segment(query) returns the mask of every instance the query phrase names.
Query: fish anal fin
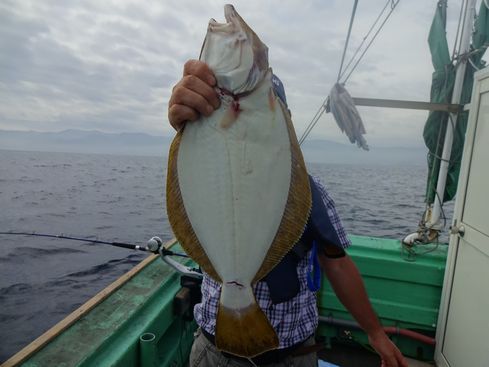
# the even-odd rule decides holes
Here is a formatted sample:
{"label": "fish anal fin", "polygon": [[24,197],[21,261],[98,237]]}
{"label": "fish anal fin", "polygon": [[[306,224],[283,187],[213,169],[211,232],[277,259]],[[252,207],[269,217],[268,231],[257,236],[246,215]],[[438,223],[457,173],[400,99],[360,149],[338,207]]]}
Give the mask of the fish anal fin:
{"label": "fish anal fin", "polygon": [[278,348],[279,344],[278,336],[265,315],[256,302],[254,302],[250,305],[241,309],[228,308],[220,304],[218,311],[216,323],[216,347],[221,350],[241,357],[250,358],[271,350]]}
{"label": "fish anal fin", "polygon": [[300,238],[306,226],[312,204],[309,180],[304,160],[297,139],[290,116],[285,106],[279,101],[278,101],[287,125],[291,147],[291,179],[288,197],[282,219],[277,232],[273,241],[262,264],[252,282],[254,284],[268,274],[282,259]]}

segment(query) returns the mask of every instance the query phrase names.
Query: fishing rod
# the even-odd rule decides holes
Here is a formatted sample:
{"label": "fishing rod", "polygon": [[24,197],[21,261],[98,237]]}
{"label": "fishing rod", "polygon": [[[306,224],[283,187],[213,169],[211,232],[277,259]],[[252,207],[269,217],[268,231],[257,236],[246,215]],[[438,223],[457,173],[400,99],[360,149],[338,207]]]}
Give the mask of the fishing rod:
{"label": "fishing rod", "polygon": [[198,269],[186,266],[171,258],[174,256],[185,258],[189,258],[189,256],[185,254],[172,251],[163,246],[163,242],[160,237],[155,236],[148,240],[146,246],[137,245],[123,242],[113,241],[114,242],[79,237],[69,236],[61,234],[51,234],[31,232],[0,231],[0,235],[21,236],[28,236],[37,237],[52,238],[92,243],[108,245],[133,250],[137,250],[146,252],[150,252],[155,254],[159,254],[163,261],[172,267],[180,273],[198,279],[202,278],[202,272]]}
{"label": "fishing rod", "polygon": [[127,249],[136,250],[158,254],[159,252],[163,256],[171,256],[188,257],[188,255],[174,252],[165,248],[162,241],[159,237],[155,236],[148,240],[146,246],[137,245],[123,242],[112,241],[112,242],[87,238],[77,237],[60,234],[50,234],[31,232],[18,232],[10,231],[6,232],[0,231],[0,235],[25,236],[52,238],[84,242],[99,244],[103,244]]}

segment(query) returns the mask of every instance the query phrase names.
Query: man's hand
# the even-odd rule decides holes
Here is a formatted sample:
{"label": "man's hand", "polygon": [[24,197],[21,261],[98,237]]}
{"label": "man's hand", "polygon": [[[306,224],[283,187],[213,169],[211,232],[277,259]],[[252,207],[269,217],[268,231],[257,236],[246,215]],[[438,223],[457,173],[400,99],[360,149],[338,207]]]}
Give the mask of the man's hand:
{"label": "man's hand", "polygon": [[407,362],[398,349],[386,335],[372,307],[369,300],[360,274],[356,266],[348,255],[340,258],[329,258],[320,252],[319,259],[322,268],[338,298],[359,324],[369,337],[369,341],[371,345],[381,357],[382,363],[381,367],[408,367]]}
{"label": "man's hand", "polygon": [[379,331],[375,332],[368,336],[370,345],[373,347],[380,356],[382,362],[381,367],[408,367],[407,362],[395,344],[391,341],[383,330],[379,328]]}
{"label": "man's hand", "polygon": [[211,115],[214,110],[219,107],[220,103],[219,97],[213,87],[215,86],[216,80],[213,73],[205,63],[197,60],[190,60],[185,63],[182,78],[173,88],[171,97],[168,106],[168,118],[171,125],[178,131],[187,121],[194,121],[202,115],[207,116]]}

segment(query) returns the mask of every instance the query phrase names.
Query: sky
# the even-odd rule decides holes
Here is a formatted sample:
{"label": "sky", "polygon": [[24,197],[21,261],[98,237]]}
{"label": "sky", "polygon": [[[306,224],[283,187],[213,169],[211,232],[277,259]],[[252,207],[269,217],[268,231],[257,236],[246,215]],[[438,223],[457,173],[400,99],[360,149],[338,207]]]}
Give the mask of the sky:
{"label": "sky", "polygon": [[[104,132],[142,132],[155,135],[174,135],[167,118],[167,109],[172,87],[181,78],[184,61],[198,57],[210,17],[224,22],[223,6],[225,2],[216,0],[104,1],[95,0],[69,1],[1,0],[0,8],[0,130],[42,131],[61,131],[67,129],[98,130]],[[336,80],[350,19],[353,1],[339,0],[236,0],[233,5],[269,49],[269,64],[284,83],[297,134],[301,135],[325,99]],[[432,68],[427,39],[437,0],[400,0],[399,4],[371,47],[346,84],[347,89],[353,97],[387,98],[420,101],[429,101]],[[366,140],[372,146],[423,146],[422,131],[428,112],[420,111],[359,107],[367,131]],[[387,0],[359,0],[346,60],[350,58],[385,5]],[[330,114],[324,114],[308,139],[324,139],[348,143]],[[448,38],[454,39],[461,1],[449,1]]]}

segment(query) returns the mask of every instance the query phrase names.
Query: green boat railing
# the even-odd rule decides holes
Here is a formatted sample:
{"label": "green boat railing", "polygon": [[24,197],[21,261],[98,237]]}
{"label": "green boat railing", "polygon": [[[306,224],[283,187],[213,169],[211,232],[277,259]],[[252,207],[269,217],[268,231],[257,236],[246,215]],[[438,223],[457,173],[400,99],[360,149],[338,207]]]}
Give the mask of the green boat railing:
{"label": "green boat railing", "polygon": [[[3,364],[2,367],[18,366],[31,367],[59,366],[170,367],[186,366],[196,326],[191,317],[190,289],[181,286],[180,275],[155,255],[151,255],[81,307]],[[348,251],[362,274],[373,305],[384,325],[417,331],[428,336],[434,336],[441,293],[447,251],[445,244],[413,261],[406,261],[401,255],[401,241],[355,236],[351,236],[353,244]],[[336,298],[327,282],[323,279],[323,286],[318,295],[318,305],[322,321],[317,332],[317,337],[323,340],[327,348],[333,340],[367,345],[367,338],[361,331],[347,325],[351,318]],[[395,334],[394,338],[404,355],[430,361],[433,357],[433,346]],[[333,319],[346,321],[335,324],[326,322]],[[181,250],[176,242],[165,244]],[[187,266],[192,262],[187,259],[180,259]]]}

